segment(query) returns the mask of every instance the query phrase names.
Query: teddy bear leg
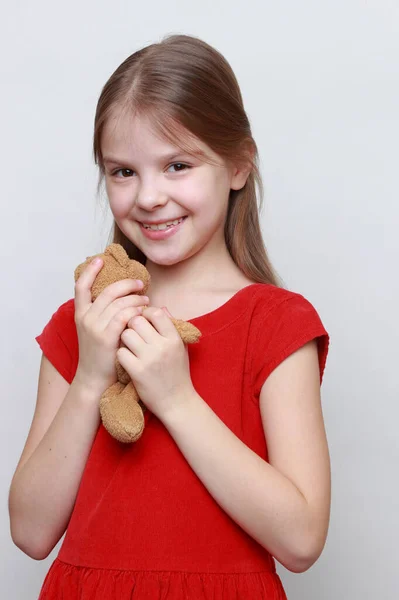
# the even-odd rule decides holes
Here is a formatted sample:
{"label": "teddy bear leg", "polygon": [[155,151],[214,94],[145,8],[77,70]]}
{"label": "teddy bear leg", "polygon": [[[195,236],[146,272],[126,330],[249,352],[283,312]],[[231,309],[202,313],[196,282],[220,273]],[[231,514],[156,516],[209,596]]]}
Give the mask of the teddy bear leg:
{"label": "teddy bear leg", "polygon": [[127,385],[116,382],[102,396],[100,402],[100,412],[103,424],[109,433],[116,439],[124,443],[136,442],[142,435],[144,428],[144,418],[143,411],[138,402],[137,392],[131,383]]}

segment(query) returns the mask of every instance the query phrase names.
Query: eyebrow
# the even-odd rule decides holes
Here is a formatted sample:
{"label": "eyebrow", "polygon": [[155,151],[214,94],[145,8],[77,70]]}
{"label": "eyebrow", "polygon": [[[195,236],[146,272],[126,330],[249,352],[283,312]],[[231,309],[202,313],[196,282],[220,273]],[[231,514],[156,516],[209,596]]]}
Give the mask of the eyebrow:
{"label": "eyebrow", "polygon": [[[127,160],[124,160],[116,158],[118,157],[108,156],[104,156],[103,159],[104,164],[112,164],[116,165],[123,164],[127,164],[131,161]],[[176,153],[164,155],[159,157],[160,162],[168,162],[173,160],[177,158],[177,157],[184,156],[187,154],[183,152],[178,152],[180,153]]]}

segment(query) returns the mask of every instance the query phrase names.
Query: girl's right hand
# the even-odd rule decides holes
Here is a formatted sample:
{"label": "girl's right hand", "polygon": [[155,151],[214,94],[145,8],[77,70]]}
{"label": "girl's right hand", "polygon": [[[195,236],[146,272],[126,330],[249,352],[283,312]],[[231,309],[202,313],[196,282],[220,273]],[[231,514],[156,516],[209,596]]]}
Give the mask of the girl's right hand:
{"label": "girl's right hand", "polygon": [[91,288],[98,273],[103,265],[102,259],[99,264],[89,263],[78,279],[75,284],[75,322],[77,330],[79,345],[79,361],[74,380],[92,389],[96,389],[100,396],[109,387],[118,380],[115,365],[116,353],[120,346],[121,335],[131,318],[141,313],[144,306],[149,304],[149,297],[137,295],[138,291],[143,287],[142,282],[130,279],[124,279],[113,283],[106,287],[93,302]]}

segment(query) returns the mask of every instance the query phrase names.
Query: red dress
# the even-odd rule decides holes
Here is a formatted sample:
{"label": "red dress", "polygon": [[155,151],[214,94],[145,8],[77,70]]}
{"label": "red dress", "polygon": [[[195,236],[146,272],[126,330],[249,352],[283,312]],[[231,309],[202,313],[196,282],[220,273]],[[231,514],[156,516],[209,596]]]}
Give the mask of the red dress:
{"label": "red dress", "polygon": [[[119,443],[100,425],[83,474],[75,505],[62,546],[45,579],[39,600],[285,600],[286,596],[276,571],[273,557],[223,511],[191,468],[161,421],[147,411],[145,432],[139,441],[130,445]],[[258,402],[262,384],[273,369],[289,355],[312,339],[317,337],[321,382],[327,357],[329,337],[313,305],[301,295],[267,284],[251,284],[241,290],[216,310],[191,320],[203,333],[199,343],[189,346],[190,372],[195,389],[225,424],[258,455],[267,460],[267,451]],[[74,299],[60,306],[40,335],[36,339],[45,355],[68,382],[72,382],[78,364],[78,343],[74,318]]]}

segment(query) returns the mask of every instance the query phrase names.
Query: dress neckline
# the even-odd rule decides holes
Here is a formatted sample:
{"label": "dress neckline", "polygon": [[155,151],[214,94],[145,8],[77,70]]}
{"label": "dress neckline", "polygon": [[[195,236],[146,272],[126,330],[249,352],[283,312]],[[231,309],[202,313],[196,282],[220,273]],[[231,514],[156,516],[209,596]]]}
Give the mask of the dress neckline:
{"label": "dress neckline", "polygon": [[199,328],[202,334],[202,336],[211,334],[224,327],[232,321],[236,319],[240,314],[246,310],[247,306],[247,295],[250,289],[254,291],[260,286],[264,286],[266,284],[256,283],[256,282],[243,287],[231,296],[228,300],[218,307],[211,311],[190,319],[186,320]]}

